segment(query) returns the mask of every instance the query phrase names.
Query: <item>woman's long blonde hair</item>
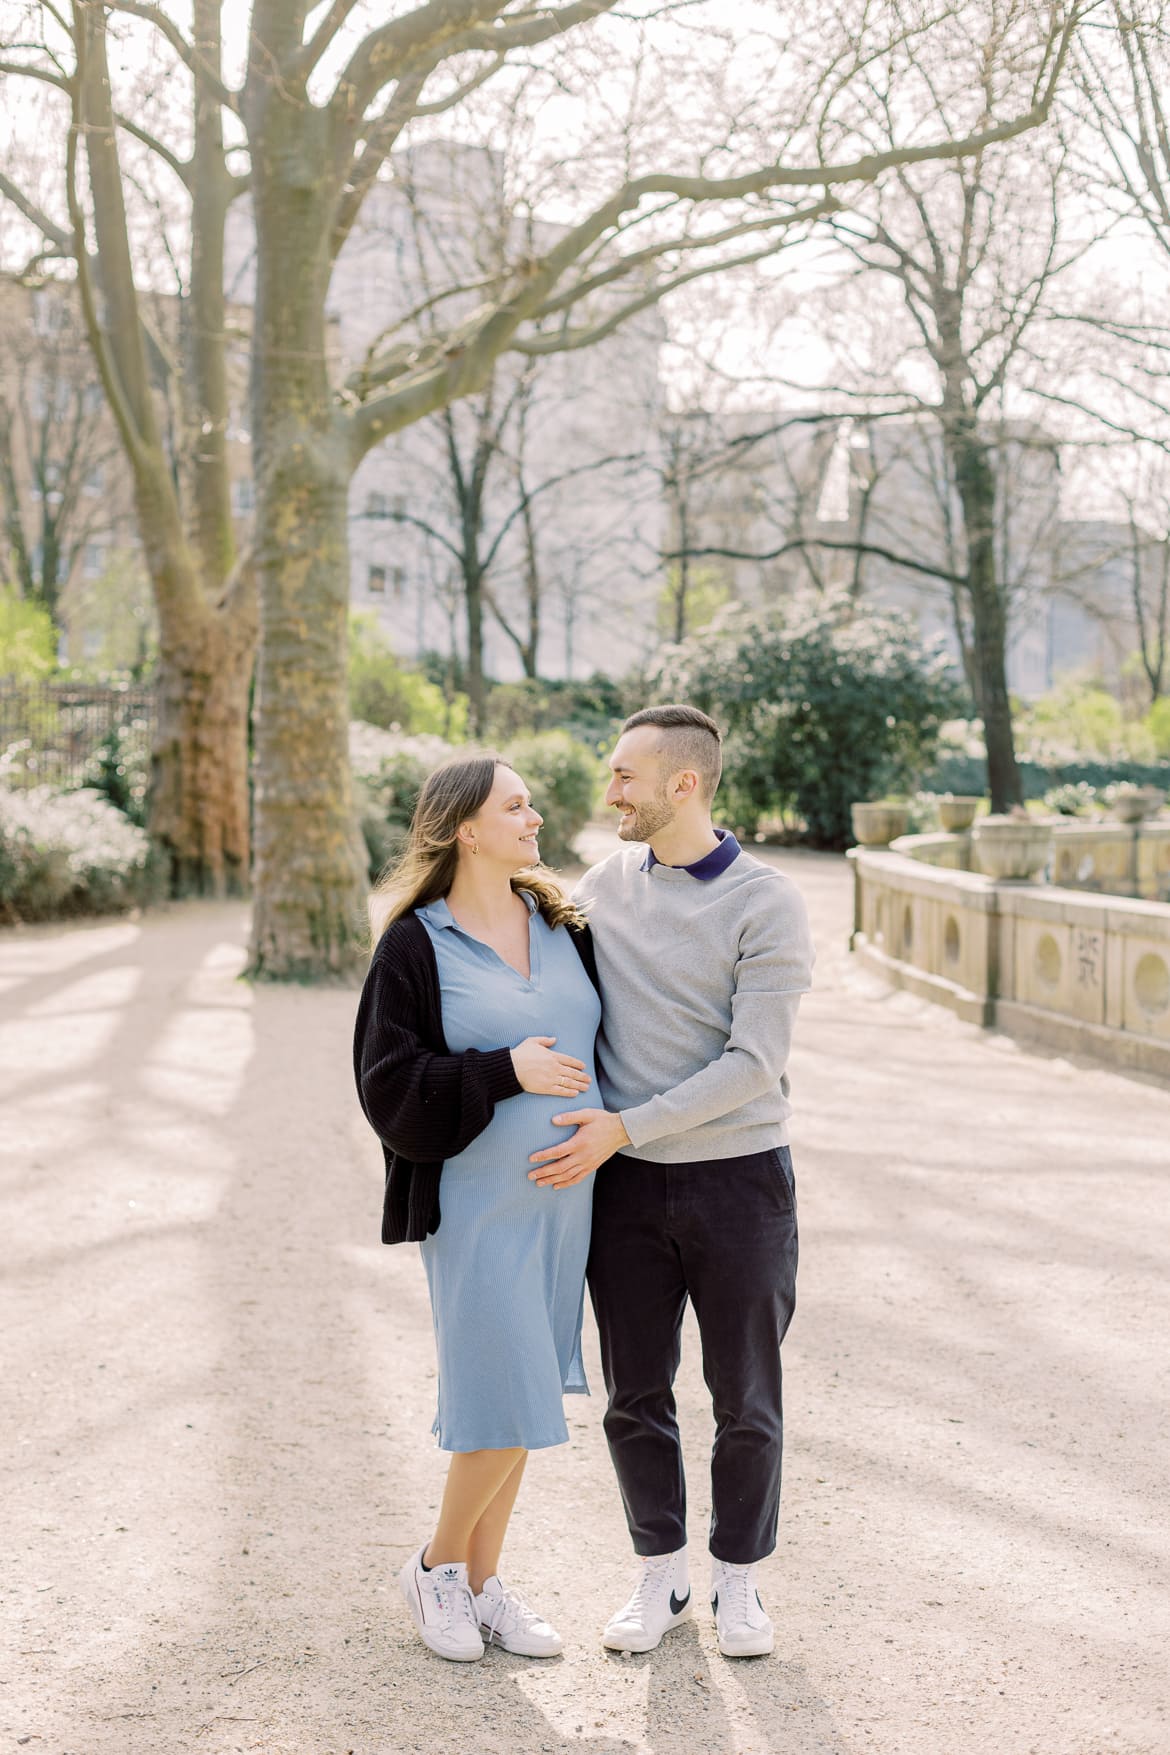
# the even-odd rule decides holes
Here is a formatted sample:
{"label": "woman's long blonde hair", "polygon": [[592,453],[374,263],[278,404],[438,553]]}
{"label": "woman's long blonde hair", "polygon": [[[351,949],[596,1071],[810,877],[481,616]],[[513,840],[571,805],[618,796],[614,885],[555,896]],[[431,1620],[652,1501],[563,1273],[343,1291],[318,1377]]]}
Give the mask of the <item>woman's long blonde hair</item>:
{"label": "woman's long blonde hair", "polygon": [[[400,859],[380,878],[370,898],[370,917],[374,943],[394,921],[449,893],[457,867],[457,835],[460,825],[476,814],[491,793],[497,768],[511,766],[493,750],[451,759],[432,772],[423,785],[412,818],[406,849]],[[540,865],[512,875],[512,890],[533,895],[541,913],[551,926],[584,924],[584,914],[567,897],[553,874]]]}

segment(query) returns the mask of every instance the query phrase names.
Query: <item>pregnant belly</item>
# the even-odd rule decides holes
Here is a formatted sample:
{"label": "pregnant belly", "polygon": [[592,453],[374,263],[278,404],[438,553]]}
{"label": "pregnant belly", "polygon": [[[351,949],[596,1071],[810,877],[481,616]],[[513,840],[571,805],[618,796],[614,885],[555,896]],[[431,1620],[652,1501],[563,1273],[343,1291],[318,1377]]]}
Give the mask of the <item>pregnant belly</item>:
{"label": "pregnant belly", "polygon": [[[551,1117],[596,1105],[597,1098],[588,1091],[583,1097],[567,1102],[526,1092],[499,1105],[491,1123],[460,1155],[445,1162],[442,1174],[442,1197],[444,1212],[457,1187],[473,1185],[485,1198],[490,1190],[500,1200],[521,1198],[526,1202],[549,1197],[550,1191],[529,1182],[530,1154],[570,1139],[572,1128],[553,1126]],[[560,1201],[572,1189],[553,1196]]]}

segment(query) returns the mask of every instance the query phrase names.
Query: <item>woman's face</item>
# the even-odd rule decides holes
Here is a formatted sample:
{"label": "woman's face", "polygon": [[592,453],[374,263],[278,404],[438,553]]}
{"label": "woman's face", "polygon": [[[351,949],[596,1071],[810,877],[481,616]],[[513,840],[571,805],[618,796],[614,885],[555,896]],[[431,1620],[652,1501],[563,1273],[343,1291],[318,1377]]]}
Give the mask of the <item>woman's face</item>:
{"label": "woman's face", "polygon": [[478,847],[478,861],[485,860],[505,866],[511,872],[539,863],[540,855],[536,835],[544,820],[532,806],[528,790],[518,775],[507,766],[497,765],[491,793],[474,817],[465,825],[471,845]]}

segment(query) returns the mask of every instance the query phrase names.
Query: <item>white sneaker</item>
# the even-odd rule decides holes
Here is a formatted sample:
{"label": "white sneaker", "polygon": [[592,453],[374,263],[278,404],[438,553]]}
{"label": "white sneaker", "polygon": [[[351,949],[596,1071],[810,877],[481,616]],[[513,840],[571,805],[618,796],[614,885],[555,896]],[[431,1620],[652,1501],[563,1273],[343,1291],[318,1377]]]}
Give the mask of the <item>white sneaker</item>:
{"label": "white sneaker", "polygon": [[455,1661],[474,1661],[483,1658],[484,1645],[478,1629],[478,1621],[464,1563],[443,1563],[425,1571],[422,1565],[425,1544],[400,1570],[399,1583],[420,1637],[430,1650],[444,1658]]}
{"label": "white sneaker", "polygon": [[628,1602],[610,1620],[603,1633],[603,1646],[612,1650],[640,1653],[656,1649],[665,1633],[691,1617],[693,1612],[687,1562],[686,1547],[671,1554],[644,1559],[637,1584]]}
{"label": "white sneaker", "polygon": [[496,1644],[515,1654],[537,1658],[556,1656],[564,1650],[562,1638],[549,1623],[530,1608],[517,1593],[506,1589],[495,1574],[485,1580],[482,1592],[473,1597],[481,1635],[486,1645]]}
{"label": "white sneaker", "polygon": [[765,1656],[772,1652],[774,1643],[773,1626],[762,1605],[755,1582],[755,1564],[733,1565],[712,1558],[711,1602],[715,1616],[719,1650],[725,1657]]}

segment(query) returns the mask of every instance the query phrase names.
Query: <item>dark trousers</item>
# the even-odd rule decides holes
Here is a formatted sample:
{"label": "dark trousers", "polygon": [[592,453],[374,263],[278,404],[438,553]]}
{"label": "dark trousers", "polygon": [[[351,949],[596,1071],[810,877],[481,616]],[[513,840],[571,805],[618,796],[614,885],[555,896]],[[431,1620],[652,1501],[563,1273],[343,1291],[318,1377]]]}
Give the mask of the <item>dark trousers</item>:
{"label": "dark trousers", "polygon": [[711,1464],[712,1495],[711,1552],[719,1559],[738,1565],[763,1558],[776,1547],[783,1433],[780,1346],[794,1310],[797,1257],[795,1191],[789,1149],[784,1147],[739,1158],[660,1165],[617,1155],[596,1173],[588,1279],[599,1332],[608,1403],[604,1426],[636,1553],[646,1556],[676,1551],[687,1543],[685,1485],[673,1385],[680,1357],[681,1324],[689,1295],[701,1334],[704,1373],[717,1421]]}

